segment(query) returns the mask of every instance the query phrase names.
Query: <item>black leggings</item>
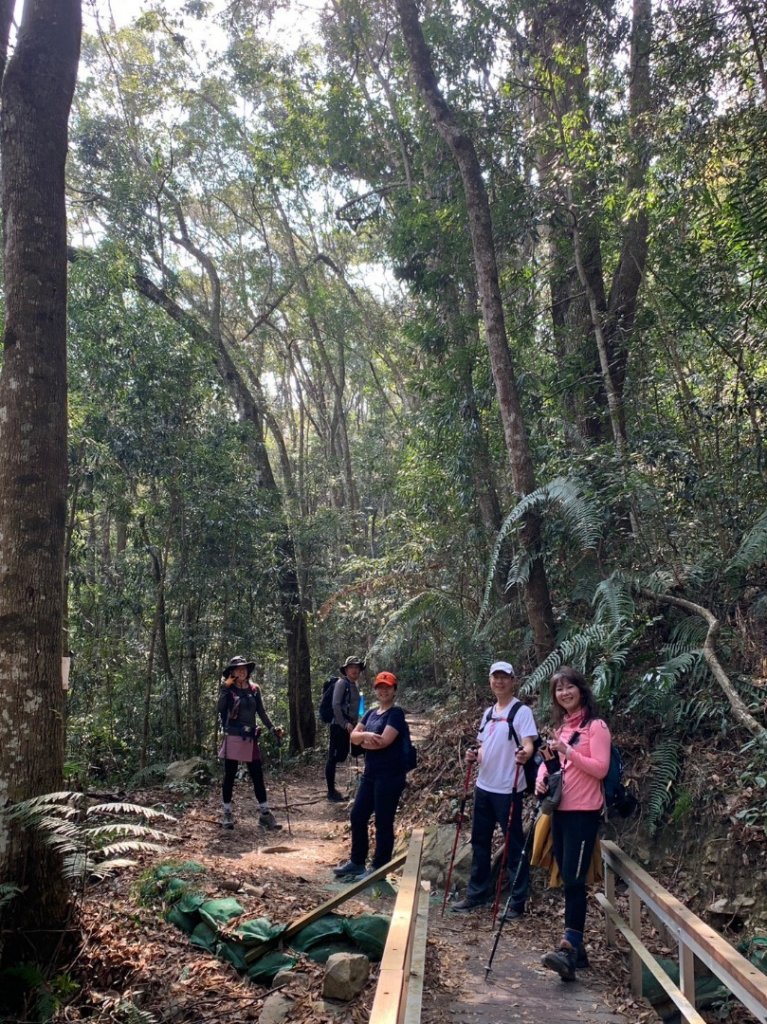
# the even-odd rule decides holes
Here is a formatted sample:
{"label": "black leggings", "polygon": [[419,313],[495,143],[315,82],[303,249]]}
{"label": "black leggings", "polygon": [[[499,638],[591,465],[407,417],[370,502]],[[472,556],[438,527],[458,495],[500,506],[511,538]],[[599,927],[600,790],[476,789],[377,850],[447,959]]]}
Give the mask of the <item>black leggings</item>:
{"label": "black leggings", "polygon": [[[267,797],[261,761],[245,762],[253,784],[255,795],[259,803],[267,803]],[[234,784],[239,762],[231,759],[225,759],[222,795],[223,802],[227,804],[231,802]]]}
{"label": "black leggings", "polygon": [[565,900],[565,928],[583,934],[585,924],[587,900],[586,895],[586,880],[595,844],[601,817],[601,811],[555,811],[552,817],[552,838],[554,855],[561,874]]}

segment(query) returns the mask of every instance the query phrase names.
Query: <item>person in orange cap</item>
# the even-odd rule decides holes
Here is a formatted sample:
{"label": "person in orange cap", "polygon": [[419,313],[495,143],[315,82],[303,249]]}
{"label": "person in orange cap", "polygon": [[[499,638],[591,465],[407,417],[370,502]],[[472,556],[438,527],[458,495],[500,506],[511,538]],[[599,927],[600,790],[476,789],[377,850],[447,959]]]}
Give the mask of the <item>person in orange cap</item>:
{"label": "person in orange cap", "polygon": [[[407,746],[409,742],[409,732],[403,710],[396,705],[397,677],[389,671],[382,671],[375,677],[374,690],[379,705],[367,712],[351,733],[351,742],[362,747],[365,752],[365,766],[361,781],[350,815],[352,841],[349,861],[334,868],[334,875],[361,878],[387,863],[391,859],[394,845],[394,820],[400,797],[405,787],[407,767]],[[370,870],[365,869],[369,846],[368,823],[372,814],[375,814],[375,849]]]}

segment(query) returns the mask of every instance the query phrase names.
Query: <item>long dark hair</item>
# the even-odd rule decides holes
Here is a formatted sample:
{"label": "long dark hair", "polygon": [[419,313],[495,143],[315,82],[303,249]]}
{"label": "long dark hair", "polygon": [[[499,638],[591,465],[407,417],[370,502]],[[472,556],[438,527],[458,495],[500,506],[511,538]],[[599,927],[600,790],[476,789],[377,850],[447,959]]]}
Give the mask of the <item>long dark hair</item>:
{"label": "long dark hair", "polygon": [[561,726],[567,714],[556,699],[555,693],[558,680],[565,680],[577,687],[581,695],[581,708],[583,712],[582,726],[598,716],[598,709],[593,693],[586,680],[585,676],[579,671],[571,666],[561,665],[550,678],[551,714],[554,723],[557,728]]}

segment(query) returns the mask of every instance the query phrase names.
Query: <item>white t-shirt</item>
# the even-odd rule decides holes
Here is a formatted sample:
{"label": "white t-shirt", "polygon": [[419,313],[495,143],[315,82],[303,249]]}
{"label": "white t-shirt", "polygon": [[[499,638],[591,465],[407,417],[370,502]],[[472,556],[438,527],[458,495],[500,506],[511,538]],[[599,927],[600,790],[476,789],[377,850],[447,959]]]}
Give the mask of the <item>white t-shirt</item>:
{"label": "white t-shirt", "polygon": [[[510,733],[507,719],[516,704],[522,704],[515,698],[505,707],[499,710],[497,703],[483,713],[477,739],[482,747],[482,760],[476,784],[487,792],[507,794],[512,792],[517,765],[515,759],[517,745]],[[525,705],[521,705],[514,718],[513,725],[514,731],[521,740],[537,737],[538,733],[531,709]],[[525,787],[524,768],[520,767],[517,779],[516,792],[523,791]],[[488,720],[488,711],[492,712]]]}

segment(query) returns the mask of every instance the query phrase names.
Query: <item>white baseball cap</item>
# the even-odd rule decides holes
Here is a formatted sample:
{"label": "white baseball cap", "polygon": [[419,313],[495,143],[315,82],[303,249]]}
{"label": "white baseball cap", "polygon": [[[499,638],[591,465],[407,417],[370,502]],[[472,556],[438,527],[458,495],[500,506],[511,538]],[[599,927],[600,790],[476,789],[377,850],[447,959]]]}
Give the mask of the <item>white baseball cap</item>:
{"label": "white baseball cap", "polygon": [[488,673],[491,675],[496,672],[502,672],[512,676],[515,675],[514,669],[511,663],[504,661],[497,661],[492,664]]}

